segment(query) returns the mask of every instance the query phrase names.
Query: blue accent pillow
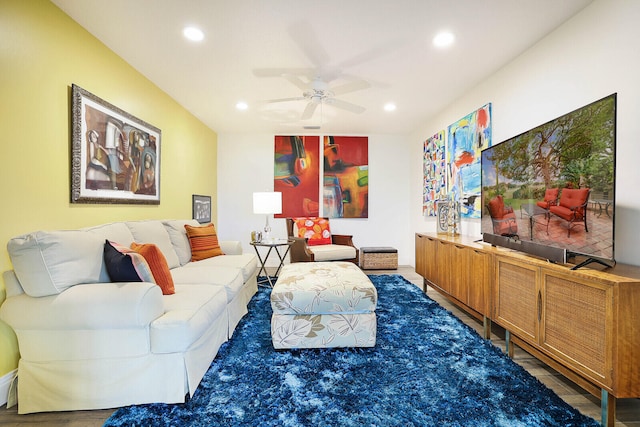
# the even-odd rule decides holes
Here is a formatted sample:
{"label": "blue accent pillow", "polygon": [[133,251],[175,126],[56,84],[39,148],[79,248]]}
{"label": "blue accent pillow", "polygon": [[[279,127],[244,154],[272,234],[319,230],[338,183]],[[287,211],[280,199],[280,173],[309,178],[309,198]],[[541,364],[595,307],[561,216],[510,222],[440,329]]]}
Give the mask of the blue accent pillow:
{"label": "blue accent pillow", "polygon": [[106,240],[104,246],[103,255],[104,253],[104,260],[107,272],[112,282],[150,282],[156,284],[148,264],[143,256],[128,248]]}

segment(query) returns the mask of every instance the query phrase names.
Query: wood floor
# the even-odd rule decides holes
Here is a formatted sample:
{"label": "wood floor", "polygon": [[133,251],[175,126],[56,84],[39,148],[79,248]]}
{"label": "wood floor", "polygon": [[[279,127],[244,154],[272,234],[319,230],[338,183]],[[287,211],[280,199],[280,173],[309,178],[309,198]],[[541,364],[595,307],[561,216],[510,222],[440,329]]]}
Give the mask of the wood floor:
{"label": "wood floor", "polygon": [[[552,369],[517,347],[514,356],[514,361],[519,364],[548,387],[556,392],[561,398],[584,414],[600,420],[600,401],[577,386]],[[112,414],[114,410],[79,411],[22,415],[18,415],[15,407],[8,409],[0,407],[0,426],[7,427],[42,425],[49,427],[83,427],[102,426],[105,420]],[[640,427],[640,399],[619,399],[617,405],[617,416],[616,427]],[[481,334],[483,326],[478,321],[457,308],[438,293],[432,289],[428,289],[428,296],[439,303]],[[416,274],[413,268],[401,266],[398,270],[380,271],[367,271],[367,274],[399,274],[422,289],[422,278]],[[505,351],[504,330],[493,324],[491,338],[492,343]]]}

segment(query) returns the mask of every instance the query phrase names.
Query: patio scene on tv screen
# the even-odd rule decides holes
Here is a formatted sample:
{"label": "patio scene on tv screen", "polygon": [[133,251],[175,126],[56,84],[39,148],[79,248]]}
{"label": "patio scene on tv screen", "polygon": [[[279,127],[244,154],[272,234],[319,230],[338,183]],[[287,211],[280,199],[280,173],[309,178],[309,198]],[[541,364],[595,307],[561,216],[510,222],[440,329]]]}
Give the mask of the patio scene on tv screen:
{"label": "patio scene on tv screen", "polygon": [[566,249],[568,256],[579,255],[613,261],[614,255],[616,108],[616,93],[608,96],[484,150],[481,158],[482,200],[482,233],[515,240],[526,240],[541,245]]}

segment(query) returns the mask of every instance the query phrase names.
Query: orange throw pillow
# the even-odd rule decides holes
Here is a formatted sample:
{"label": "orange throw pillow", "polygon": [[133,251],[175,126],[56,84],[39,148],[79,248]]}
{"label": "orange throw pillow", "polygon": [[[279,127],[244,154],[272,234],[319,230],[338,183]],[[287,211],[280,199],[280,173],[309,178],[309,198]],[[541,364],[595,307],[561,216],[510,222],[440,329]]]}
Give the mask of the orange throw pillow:
{"label": "orange throw pillow", "polygon": [[324,218],[296,218],[295,222],[298,229],[298,237],[306,238],[308,246],[331,244],[332,242],[331,233],[329,225],[329,220]]}
{"label": "orange throw pillow", "polygon": [[185,224],[185,226],[191,249],[192,256],[190,261],[197,261],[221,255],[224,255],[220,247],[215,228],[213,224],[209,224],[205,226],[192,226]]}
{"label": "orange throw pillow", "polygon": [[142,255],[147,262],[157,285],[161,288],[163,295],[170,295],[175,294],[175,289],[173,280],[165,257],[160,250],[155,244],[140,244],[133,242],[131,245],[131,249]]}

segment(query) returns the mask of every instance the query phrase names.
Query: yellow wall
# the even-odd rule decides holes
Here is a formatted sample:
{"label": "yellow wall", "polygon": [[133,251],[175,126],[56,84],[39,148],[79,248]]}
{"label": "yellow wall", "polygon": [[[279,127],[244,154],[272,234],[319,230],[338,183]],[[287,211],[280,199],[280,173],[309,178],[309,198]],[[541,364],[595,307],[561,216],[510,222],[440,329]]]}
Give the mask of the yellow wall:
{"label": "yellow wall", "polygon": [[[38,230],[74,228],[121,220],[172,218],[191,218],[191,194],[212,195],[212,215],[217,212],[216,193],[217,135],[47,0],[0,0],[0,272],[12,269],[5,244],[11,237]],[[79,205],[70,203],[70,86],[76,84],[104,100],[161,129],[161,204],[156,206],[136,205]],[[0,377],[17,367],[18,351],[15,335],[7,325],[0,321]],[[0,304],[5,298],[5,286],[0,283]],[[167,58],[159,58],[159,65]]]}

